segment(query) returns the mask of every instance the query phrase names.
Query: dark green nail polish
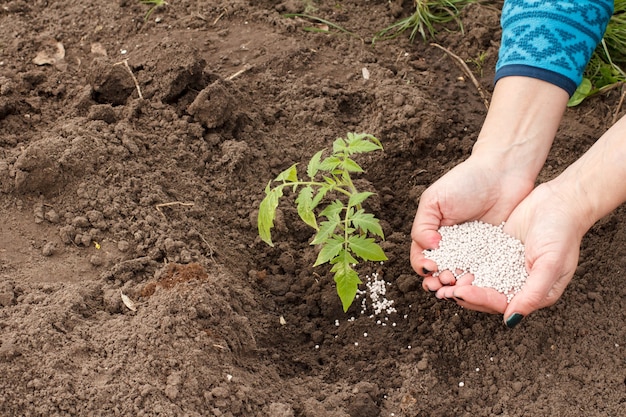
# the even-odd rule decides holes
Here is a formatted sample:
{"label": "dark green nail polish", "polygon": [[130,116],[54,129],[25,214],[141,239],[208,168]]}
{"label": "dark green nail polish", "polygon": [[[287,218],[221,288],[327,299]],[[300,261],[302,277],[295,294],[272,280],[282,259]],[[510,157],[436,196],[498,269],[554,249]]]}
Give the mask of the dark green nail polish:
{"label": "dark green nail polish", "polygon": [[520,323],[524,316],[518,313],[513,313],[506,321],[506,326],[511,329],[513,328]]}

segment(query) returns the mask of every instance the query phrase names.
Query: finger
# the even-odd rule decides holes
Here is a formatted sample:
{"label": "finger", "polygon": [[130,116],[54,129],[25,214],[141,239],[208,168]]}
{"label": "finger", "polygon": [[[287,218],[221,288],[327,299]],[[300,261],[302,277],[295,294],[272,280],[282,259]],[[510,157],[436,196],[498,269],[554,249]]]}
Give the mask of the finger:
{"label": "finger", "polygon": [[425,291],[431,292],[435,292],[437,291],[443,286],[437,277],[427,276],[429,277],[425,277],[422,283],[422,286]]}
{"label": "finger", "polygon": [[531,270],[528,278],[521,290],[513,298],[504,312],[504,320],[507,327],[512,328],[516,326],[522,319],[538,309],[554,304],[562,294],[569,280],[567,277],[568,273],[560,274],[558,267],[561,263],[543,259],[535,262]]}
{"label": "finger", "polygon": [[451,297],[457,300],[458,304],[468,309],[493,314],[501,314],[506,310],[507,304],[507,297],[501,293],[492,288],[485,288],[472,285],[456,285],[458,286],[451,287],[450,296]]}
{"label": "finger", "polygon": [[411,230],[411,238],[421,249],[433,249],[438,247],[441,237],[438,231],[443,217],[436,203],[429,203],[428,189],[422,195]]}
{"label": "finger", "polygon": [[452,286],[456,284],[457,280],[455,276],[448,270],[444,270],[446,271],[441,271],[438,276],[439,280],[443,286]]}
{"label": "finger", "polygon": [[437,271],[437,266],[435,262],[424,257],[423,250],[414,240],[411,244],[410,254],[410,258],[411,264],[413,268],[418,275],[424,276],[428,276],[433,272]]}

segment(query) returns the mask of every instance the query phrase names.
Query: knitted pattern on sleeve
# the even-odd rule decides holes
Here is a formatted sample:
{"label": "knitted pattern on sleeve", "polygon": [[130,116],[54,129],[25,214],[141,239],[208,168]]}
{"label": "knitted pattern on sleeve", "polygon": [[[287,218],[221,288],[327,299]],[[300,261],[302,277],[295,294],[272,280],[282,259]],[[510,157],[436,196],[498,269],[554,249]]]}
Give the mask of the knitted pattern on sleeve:
{"label": "knitted pattern on sleeve", "polygon": [[495,82],[504,76],[518,75],[538,78],[552,83],[566,90],[571,96],[581,81],[584,70],[593,52],[603,36],[613,11],[613,1],[599,0],[581,0],[575,1],[553,0],[506,0],[502,11],[501,24],[503,32],[496,71]]}

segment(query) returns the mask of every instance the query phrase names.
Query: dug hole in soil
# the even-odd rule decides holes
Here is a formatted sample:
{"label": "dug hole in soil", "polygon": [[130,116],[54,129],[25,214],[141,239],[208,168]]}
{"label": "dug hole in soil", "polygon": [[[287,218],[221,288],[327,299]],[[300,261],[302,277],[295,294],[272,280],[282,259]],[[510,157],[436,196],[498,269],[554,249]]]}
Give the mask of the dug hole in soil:
{"label": "dug hole in soil", "polygon": [[[501,317],[467,311],[424,292],[409,263],[410,228],[420,194],[432,182],[468,156],[486,113],[484,101],[464,70],[446,52],[418,38],[413,44],[406,35],[371,45],[373,34],[411,13],[412,1],[171,1],[143,20],[150,6],[130,0],[106,2],[1,0],[0,4],[0,416],[273,416],[277,417],[472,416],[623,416],[626,408],[626,290],[623,284],[626,265],[626,224],[622,207],[597,224],[583,240],[580,267],[559,303],[530,316],[512,332],[502,325]],[[347,132],[368,132],[381,140],[386,150],[359,159],[366,172],[358,178],[360,189],[376,192],[366,207],[382,221],[388,262],[361,265],[361,277],[384,279],[396,313],[374,315],[369,300],[360,299],[344,314],[328,267],[312,268],[317,250],[309,244],[314,232],[299,220],[292,204],[280,204],[273,249],[257,238],[256,211],[267,182],[293,163],[303,162]],[[469,6],[462,14],[463,33],[453,25],[439,32],[437,42],[465,61],[487,96],[490,92],[499,41],[499,3]],[[618,89],[568,110],[540,180],[551,179],[586,150],[610,125],[622,92]],[[306,11],[352,32],[304,30],[320,22],[285,18],[283,13],[303,13],[307,3],[316,9]]]}

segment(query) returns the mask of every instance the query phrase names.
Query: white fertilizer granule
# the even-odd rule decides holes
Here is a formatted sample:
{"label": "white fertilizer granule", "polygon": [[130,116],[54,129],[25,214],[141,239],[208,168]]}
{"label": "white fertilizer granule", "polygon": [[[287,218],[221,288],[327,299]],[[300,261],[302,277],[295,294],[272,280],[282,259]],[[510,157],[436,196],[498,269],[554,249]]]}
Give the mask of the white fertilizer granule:
{"label": "white fertilizer granule", "polygon": [[509,302],[516,293],[520,291],[528,276],[525,266],[525,252],[523,243],[517,239],[503,232],[504,223],[499,226],[495,226],[478,221],[474,221],[452,226],[443,226],[438,230],[442,238],[437,249],[423,251],[426,258],[435,261],[439,270],[432,275],[437,276],[441,271],[448,270],[452,272],[457,279],[467,273],[474,274],[473,286],[494,288],[499,292],[506,295]]}

